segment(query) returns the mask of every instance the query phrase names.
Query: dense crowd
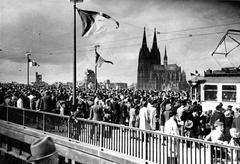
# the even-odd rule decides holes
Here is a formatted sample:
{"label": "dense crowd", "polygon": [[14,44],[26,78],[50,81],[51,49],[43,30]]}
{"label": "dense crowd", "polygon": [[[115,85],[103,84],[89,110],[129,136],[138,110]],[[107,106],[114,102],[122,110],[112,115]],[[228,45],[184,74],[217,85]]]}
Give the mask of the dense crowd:
{"label": "dense crowd", "polygon": [[155,90],[151,91],[144,90],[124,89],[112,90],[114,89],[98,89],[98,91],[81,88],[77,89],[76,107],[72,105],[72,88],[68,87],[56,87],[52,86],[41,88],[12,83],[2,83],[0,86],[0,104],[39,111],[56,113],[62,115],[75,115],[73,116],[98,121],[102,121],[134,127],[149,130],[158,130],[165,133],[208,140],[220,143],[229,143],[235,145],[240,145],[239,137],[240,125],[239,108],[234,109],[229,105],[227,109],[223,109],[223,104],[216,105],[216,109],[211,109],[203,112],[202,106],[197,102],[193,102],[190,100],[188,92],[182,91],[178,92],[172,91],[159,91]]}

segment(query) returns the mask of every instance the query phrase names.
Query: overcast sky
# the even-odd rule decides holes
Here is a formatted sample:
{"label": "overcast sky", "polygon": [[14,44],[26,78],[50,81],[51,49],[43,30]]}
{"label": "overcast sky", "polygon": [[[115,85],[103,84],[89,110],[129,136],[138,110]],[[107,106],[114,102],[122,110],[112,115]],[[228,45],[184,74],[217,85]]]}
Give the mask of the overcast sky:
{"label": "overcast sky", "polygon": [[[88,37],[81,38],[81,19],[77,14],[77,81],[83,80],[87,69],[94,69],[95,55],[93,49],[95,45],[100,44],[98,51],[105,60],[111,60],[115,65],[104,64],[98,70],[98,76],[99,82],[108,79],[114,82],[126,82],[130,84],[137,81],[137,64],[139,52],[142,42],[143,28],[146,27],[148,48],[152,48],[153,32],[155,27],[160,33],[157,37],[162,60],[164,53],[164,47],[167,46],[168,59],[170,64],[176,63],[186,72],[188,79],[190,72],[197,70],[203,75],[203,71],[209,68],[214,69],[218,69],[222,66],[239,66],[239,50],[234,51],[229,55],[228,59],[220,56],[212,57],[210,54],[215,48],[227,29],[240,29],[240,2],[206,1],[182,1],[138,0],[84,0],[84,2],[77,5],[80,8],[88,10],[101,11],[113,17],[120,22],[120,28],[116,30],[114,25],[111,29],[102,33]],[[32,52],[31,58],[36,60],[40,65],[40,67],[30,67],[30,81],[35,81],[35,71],[43,75],[43,80],[49,83],[60,81],[65,82],[72,81],[73,77],[72,69],[73,57],[73,5],[66,0],[1,0],[0,5],[0,50],[0,81],[5,82],[9,82],[13,81],[26,83],[26,59],[24,55],[27,50]],[[229,41],[229,45],[233,44]]]}

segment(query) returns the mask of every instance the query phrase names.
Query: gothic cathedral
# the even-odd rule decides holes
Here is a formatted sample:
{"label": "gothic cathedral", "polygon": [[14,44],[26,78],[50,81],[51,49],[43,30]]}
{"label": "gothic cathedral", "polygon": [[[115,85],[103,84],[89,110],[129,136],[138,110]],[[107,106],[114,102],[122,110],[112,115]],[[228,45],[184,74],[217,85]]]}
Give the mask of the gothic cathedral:
{"label": "gothic cathedral", "polygon": [[139,89],[156,90],[154,89],[161,90],[186,90],[188,86],[186,79],[186,75],[184,71],[181,70],[181,67],[176,64],[168,64],[168,60],[166,47],[165,45],[165,49],[163,65],[161,63],[161,55],[157,44],[156,29],[154,29],[154,34],[152,47],[150,52],[147,45],[146,34],[145,27],[144,29],[142,45],[140,49],[138,61],[137,87]]}

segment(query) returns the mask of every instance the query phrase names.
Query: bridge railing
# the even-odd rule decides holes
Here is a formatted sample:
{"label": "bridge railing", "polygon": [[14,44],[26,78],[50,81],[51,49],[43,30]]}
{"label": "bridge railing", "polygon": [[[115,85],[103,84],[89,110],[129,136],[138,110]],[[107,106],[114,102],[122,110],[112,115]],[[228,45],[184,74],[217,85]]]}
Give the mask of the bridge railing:
{"label": "bridge railing", "polygon": [[13,123],[51,133],[79,141],[83,143],[95,146],[101,150],[108,150],[119,153],[142,160],[144,162],[166,164],[164,163],[193,164],[199,164],[222,163],[231,164],[240,163],[240,147],[218,144],[201,140],[179,136],[169,135],[156,131],[143,130],[126,126],[103,122],[92,121],[85,119],[72,119],[68,116],[61,116],[57,114],[42,112],[26,109],[21,109],[13,107],[0,106],[0,119]]}

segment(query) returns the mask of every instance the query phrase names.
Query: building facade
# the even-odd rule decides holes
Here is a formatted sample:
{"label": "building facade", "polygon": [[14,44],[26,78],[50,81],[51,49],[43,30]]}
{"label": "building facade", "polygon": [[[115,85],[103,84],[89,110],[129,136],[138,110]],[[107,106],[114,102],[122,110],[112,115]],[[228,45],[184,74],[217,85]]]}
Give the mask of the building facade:
{"label": "building facade", "polygon": [[185,72],[181,70],[181,67],[176,64],[168,64],[168,59],[166,45],[165,47],[165,51],[163,60],[163,64],[162,65],[161,59],[161,55],[157,42],[156,29],[154,29],[154,34],[152,47],[150,51],[147,45],[146,32],[144,27],[142,46],[140,49],[138,61],[137,80],[137,88],[140,89],[155,90],[153,89],[162,90],[185,90],[189,88],[188,84],[186,80],[186,76]]}
{"label": "building facade", "polygon": [[84,84],[85,82],[85,87],[91,89],[95,88],[96,79],[96,75],[94,71],[90,69],[87,69],[86,73],[85,71],[85,77]]}

